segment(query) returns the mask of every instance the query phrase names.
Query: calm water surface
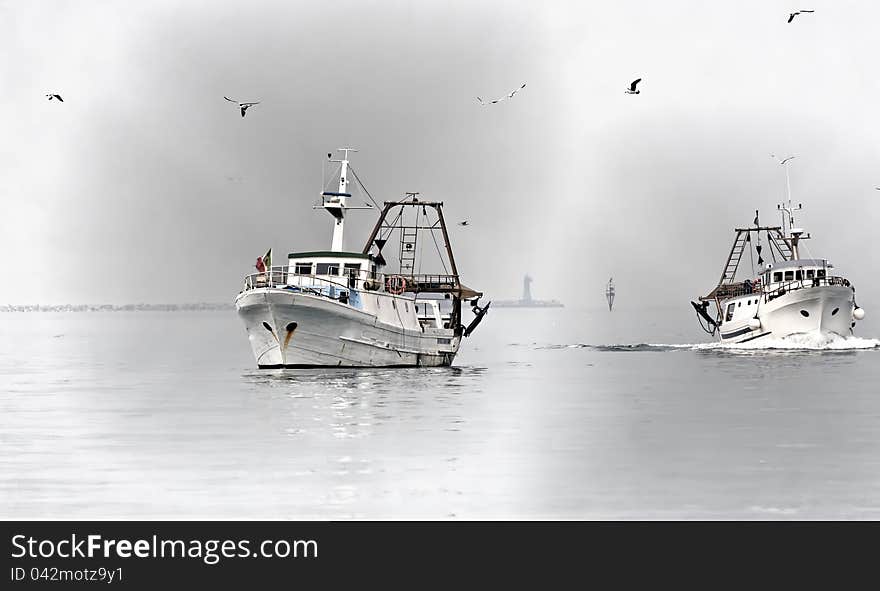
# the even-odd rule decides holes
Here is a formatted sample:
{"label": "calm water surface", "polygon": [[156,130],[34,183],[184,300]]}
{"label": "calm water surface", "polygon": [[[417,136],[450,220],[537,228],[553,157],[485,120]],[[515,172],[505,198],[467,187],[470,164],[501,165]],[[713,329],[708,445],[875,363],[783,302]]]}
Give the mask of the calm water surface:
{"label": "calm water surface", "polygon": [[493,310],[450,368],[399,370],[256,370],[235,312],[137,312],[3,313],[0,318],[0,518],[460,519],[549,518],[575,519],[880,519],[880,351],[866,339],[831,350],[731,350],[714,347],[620,346],[707,342],[683,311],[638,314],[567,309],[552,310]]}

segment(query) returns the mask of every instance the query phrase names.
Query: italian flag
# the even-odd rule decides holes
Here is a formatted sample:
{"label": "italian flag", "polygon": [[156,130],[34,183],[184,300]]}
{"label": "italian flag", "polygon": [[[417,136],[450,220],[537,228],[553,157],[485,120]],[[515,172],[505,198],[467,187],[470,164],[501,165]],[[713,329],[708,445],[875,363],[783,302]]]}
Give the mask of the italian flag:
{"label": "italian flag", "polygon": [[257,270],[261,273],[265,272],[271,268],[271,247],[264,256],[258,258],[255,266]]}

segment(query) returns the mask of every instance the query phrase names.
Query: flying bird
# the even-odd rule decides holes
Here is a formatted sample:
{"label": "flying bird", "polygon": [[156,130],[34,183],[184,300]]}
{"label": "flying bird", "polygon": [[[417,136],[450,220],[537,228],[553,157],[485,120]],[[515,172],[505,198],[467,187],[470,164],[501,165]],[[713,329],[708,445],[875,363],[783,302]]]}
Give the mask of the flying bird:
{"label": "flying bird", "polygon": [[470,224],[469,220],[464,220],[457,223],[461,226],[466,226]]}
{"label": "flying bird", "polygon": [[61,102],[64,102],[62,98],[59,94],[46,94],[47,98],[51,101],[51,100],[56,99]]}
{"label": "flying bird", "polygon": [[524,82],[519,89],[515,89],[508,94],[507,97],[507,98],[511,98],[520,90],[524,88],[525,88],[526,84]]}
{"label": "flying bird", "polygon": [[790,23],[794,20],[795,16],[796,16],[802,13],[811,13],[816,12],[813,10],[801,10],[790,14],[787,22]]}
{"label": "flying bird", "polygon": [[797,156],[790,156],[784,159],[781,159],[773,154],[769,155],[774,158],[778,161],[780,165],[783,165],[788,161],[796,157]]}
{"label": "flying bird", "polygon": [[223,97],[228,101],[235,103],[240,107],[241,115],[243,117],[245,116],[246,110],[250,107],[261,103],[259,102],[241,102],[231,99],[225,96]]}
{"label": "flying bird", "polygon": [[630,86],[625,92],[629,94],[639,94],[640,92],[636,87],[642,79],[643,78],[638,78],[632,82]]}
{"label": "flying bird", "polygon": [[526,84],[524,83],[518,88],[513,90],[503,97],[489,101],[485,101],[480,97],[475,97],[481,106],[485,106],[489,104],[496,104],[503,100],[509,99],[513,97],[519,90],[525,88]]}

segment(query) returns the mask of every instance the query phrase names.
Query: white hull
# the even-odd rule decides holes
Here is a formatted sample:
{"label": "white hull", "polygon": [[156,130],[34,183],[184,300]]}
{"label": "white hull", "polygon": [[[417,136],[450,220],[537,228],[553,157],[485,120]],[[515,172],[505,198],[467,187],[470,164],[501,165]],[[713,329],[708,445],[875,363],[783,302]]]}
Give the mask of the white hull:
{"label": "white hull", "polygon": [[[743,342],[770,335],[774,337],[785,337],[796,334],[807,333],[835,334],[841,336],[852,335],[853,314],[855,307],[853,289],[838,284],[792,290],[769,301],[759,294],[748,294],[725,300],[720,304],[724,320],[720,327],[721,342]],[[728,321],[727,312],[730,304],[734,304],[733,315]]]}
{"label": "white hull", "polygon": [[[413,311],[412,318],[399,314],[389,317],[392,297],[398,302],[397,308],[402,309],[404,298],[383,294],[369,294],[384,301],[384,317],[323,297],[281,288],[258,288],[242,292],[236,299],[236,308],[245,325],[256,362],[260,368],[303,367],[367,367],[450,366],[459,347],[461,337],[451,329],[419,328]],[[407,309],[413,309],[413,300],[407,299]]]}

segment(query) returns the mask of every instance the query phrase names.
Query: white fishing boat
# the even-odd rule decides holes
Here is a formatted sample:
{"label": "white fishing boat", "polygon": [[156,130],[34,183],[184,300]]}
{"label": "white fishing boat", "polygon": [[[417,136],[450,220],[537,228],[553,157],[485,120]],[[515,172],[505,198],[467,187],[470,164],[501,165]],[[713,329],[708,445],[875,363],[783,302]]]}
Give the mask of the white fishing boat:
{"label": "white fishing boat", "polygon": [[613,278],[609,278],[609,280],[606,286],[605,294],[608,303],[609,311],[613,310],[612,309],[615,296],[615,288]]}
{"label": "white fishing boat", "polygon": [[[802,210],[802,204],[793,209],[789,193],[788,203],[777,206],[782,216],[782,226],[760,226],[757,210],[753,227],[735,228],[736,236],[718,284],[710,293],[691,303],[697,312],[704,330],[714,336],[717,332],[722,342],[746,342],[771,335],[782,338],[797,334],[810,334],[850,336],[858,320],[864,319],[865,311],[856,304],[855,288],[849,279],[837,273],[827,259],[801,257],[802,241],[811,237],[805,230],[794,225],[793,211]],[[768,253],[773,262],[764,263],[762,235],[766,237]]]}
{"label": "white fishing boat", "polygon": [[[352,148],[342,148],[343,159],[330,161],[339,165],[338,190],[321,192],[321,207],[333,217],[332,243],[329,251],[306,251],[289,253],[286,265],[273,267],[245,276],[244,288],[235,299],[236,308],[246,328],[255,360],[259,368],[290,368],[335,366],[354,367],[448,366],[453,362],[462,338],[470,335],[490,308],[477,305],[482,294],[464,286],[460,281],[442,211],[442,202],[419,200],[416,192],[399,201],[386,202],[372,232],[361,251],[344,251],[343,244],[346,211],[364,208],[347,206],[349,173],[358,178],[347,157]],[[443,267],[443,274],[422,274],[420,256],[426,246],[436,247],[437,260]],[[390,273],[382,249],[391,243],[391,236],[397,237],[399,269]],[[475,315],[466,327],[463,323],[462,302],[469,302]]]}

